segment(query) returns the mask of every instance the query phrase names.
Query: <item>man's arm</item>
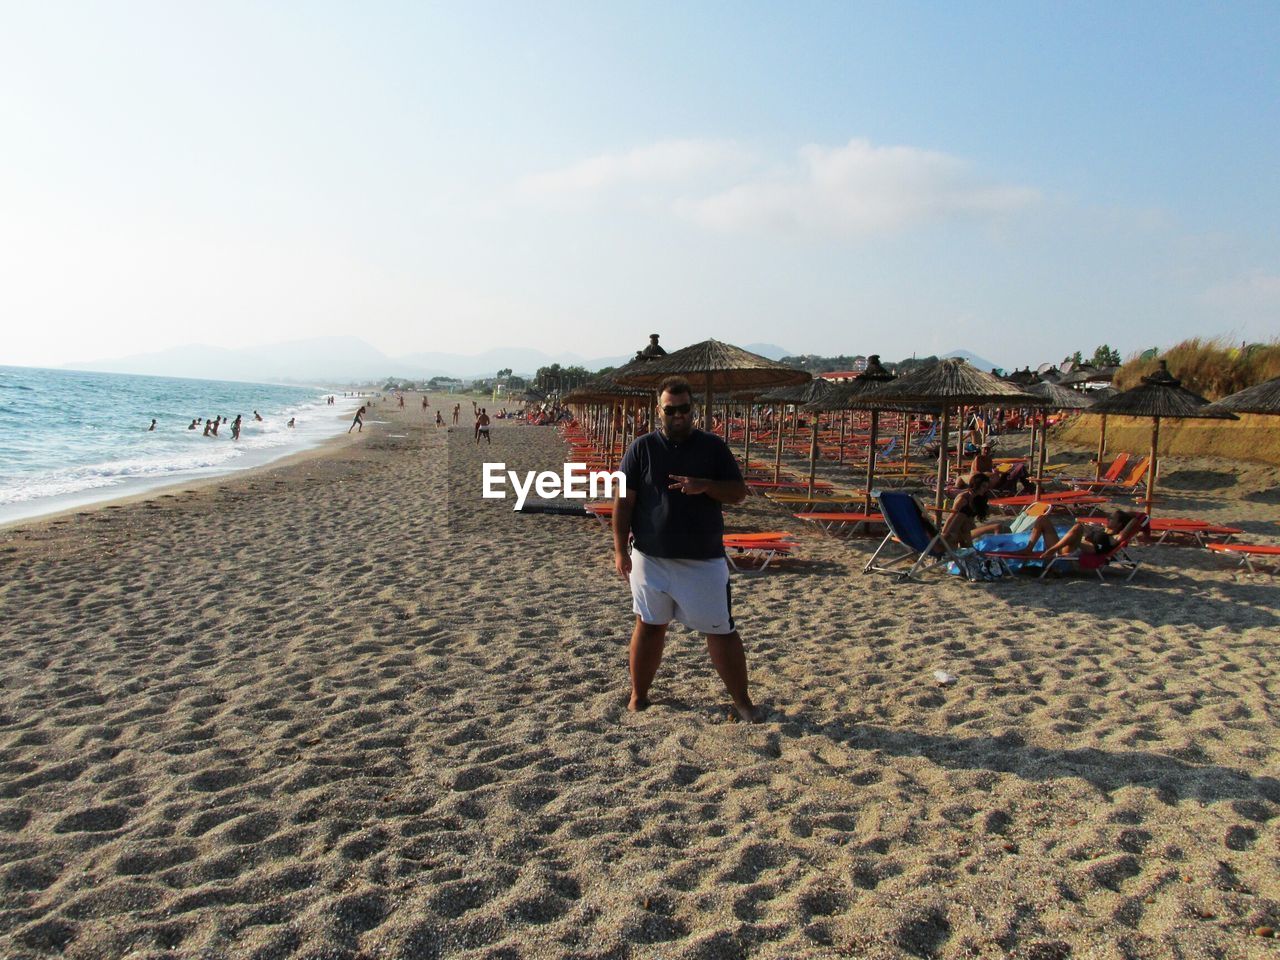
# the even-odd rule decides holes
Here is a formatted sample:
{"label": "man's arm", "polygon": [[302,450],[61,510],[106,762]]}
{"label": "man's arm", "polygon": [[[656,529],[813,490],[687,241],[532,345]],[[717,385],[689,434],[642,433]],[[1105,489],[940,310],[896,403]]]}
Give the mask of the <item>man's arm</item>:
{"label": "man's arm", "polygon": [[615,557],[615,569],[624,580],[629,580],[632,564],[627,548],[631,529],[632,516],[635,504],[636,495],[634,490],[629,488],[625,496],[619,495],[614,498],[613,530]]}
{"label": "man's arm", "polygon": [[678,491],[687,495],[705,494],[718,502],[733,505],[741,504],[746,498],[748,491],[746,483],[741,480],[712,480],[675,475],[671,475],[669,489]]}

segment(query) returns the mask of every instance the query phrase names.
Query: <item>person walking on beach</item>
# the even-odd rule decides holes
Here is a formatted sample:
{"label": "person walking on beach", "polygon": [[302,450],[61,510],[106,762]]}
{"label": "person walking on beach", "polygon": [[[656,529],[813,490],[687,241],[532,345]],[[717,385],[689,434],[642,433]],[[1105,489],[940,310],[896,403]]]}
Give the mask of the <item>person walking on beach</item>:
{"label": "person walking on beach", "polygon": [[366,408],[363,404],[356,412],[352,424],[349,428],[348,433],[353,429],[357,427],[359,428],[358,432],[362,432],[363,426],[363,416],[366,412]]}
{"label": "person walking on beach", "polygon": [[[630,644],[631,711],[641,711],[650,705],[648,693],[662,659],[668,625],[672,618],[705,635],[709,657],[730,695],[737,717],[746,722],[758,722],[761,716],[749,697],[747,664],[742,642],[733,622],[728,565],[724,554],[722,503],[741,504],[748,492],[734,457],[721,437],[693,428],[692,391],[688,381],[669,377],[660,388],[661,429],[637,438],[626,451],[620,468],[626,479],[626,494],[615,497],[613,534],[616,572],[631,585],[636,620]],[[628,539],[634,536],[634,548],[628,554]]]}
{"label": "person walking on beach", "polygon": [[435,424],[437,427],[446,425],[445,424],[441,413],[438,409],[436,413]]}
{"label": "person walking on beach", "polygon": [[453,425],[458,425],[460,418],[460,411],[461,407],[460,403],[455,403],[453,411]]}
{"label": "person walking on beach", "polygon": [[485,408],[481,408],[476,423],[476,443],[478,444],[482,436],[491,446],[490,425],[490,417],[488,416]]}
{"label": "person walking on beach", "polygon": [[426,412],[429,406],[428,397],[424,395],[421,402],[421,408],[423,412]]}

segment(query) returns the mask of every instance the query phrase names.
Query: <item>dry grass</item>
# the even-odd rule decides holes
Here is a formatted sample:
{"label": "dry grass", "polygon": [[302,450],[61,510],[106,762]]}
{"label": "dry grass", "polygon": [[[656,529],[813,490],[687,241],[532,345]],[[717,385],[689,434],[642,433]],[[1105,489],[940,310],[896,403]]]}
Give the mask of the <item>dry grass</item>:
{"label": "dry grass", "polygon": [[[1228,460],[1280,464],[1280,418],[1245,414],[1237,421],[1205,420],[1162,420],[1160,428],[1160,456],[1217,457]],[[1107,425],[1107,448],[1111,451],[1128,450],[1143,455],[1150,449],[1151,419],[1110,416]],[[1096,448],[1099,430],[1099,416],[1085,414],[1068,421],[1057,433],[1057,442],[1089,449]]]}
{"label": "dry grass", "polygon": [[1182,380],[1184,387],[1211,400],[1216,400],[1248,387],[1280,376],[1280,340],[1242,346],[1223,337],[1209,339],[1193,338],[1181,342],[1161,354],[1158,359],[1143,360],[1136,356],[1130,357],[1117,373],[1114,384],[1117,389],[1123,390],[1139,385],[1140,378],[1158,369],[1160,359],[1167,361],[1169,371]]}

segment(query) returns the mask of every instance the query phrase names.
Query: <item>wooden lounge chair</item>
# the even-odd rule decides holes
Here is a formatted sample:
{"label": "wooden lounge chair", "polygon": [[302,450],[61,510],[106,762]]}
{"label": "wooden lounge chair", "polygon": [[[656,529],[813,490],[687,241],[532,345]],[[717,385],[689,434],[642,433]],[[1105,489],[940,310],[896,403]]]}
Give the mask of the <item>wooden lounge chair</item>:
{"label": "wooden lounge chair", "polygon": [[1269,568],[1268,572],[1273,576],[1280,572],[1280,545],[1247,544],[1241,543],[1209,543],[1205,545],[1209,550],[1225,555],[1239,557],[1237,566],[1244,567],[1251,573],[1259,573],[1261,567]]}

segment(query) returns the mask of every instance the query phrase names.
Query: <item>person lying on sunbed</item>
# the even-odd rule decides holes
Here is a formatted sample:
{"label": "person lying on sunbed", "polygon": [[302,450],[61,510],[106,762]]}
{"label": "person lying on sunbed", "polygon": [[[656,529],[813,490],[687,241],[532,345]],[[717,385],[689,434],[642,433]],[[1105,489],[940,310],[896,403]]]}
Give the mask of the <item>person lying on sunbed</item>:
{"label": "person lying on sunbed", "polygon": [[1116,509],[1108,518],[1105,527],[1092,524],[1075,523],[1059,540],[1051,545],[1040,555],[1042,559],[1047,559],[1057,554],[1062,555],[1074,552],[1104,554],[1113,550],[1119,541],[1134,532],[1144,519],[1142,515]]}

